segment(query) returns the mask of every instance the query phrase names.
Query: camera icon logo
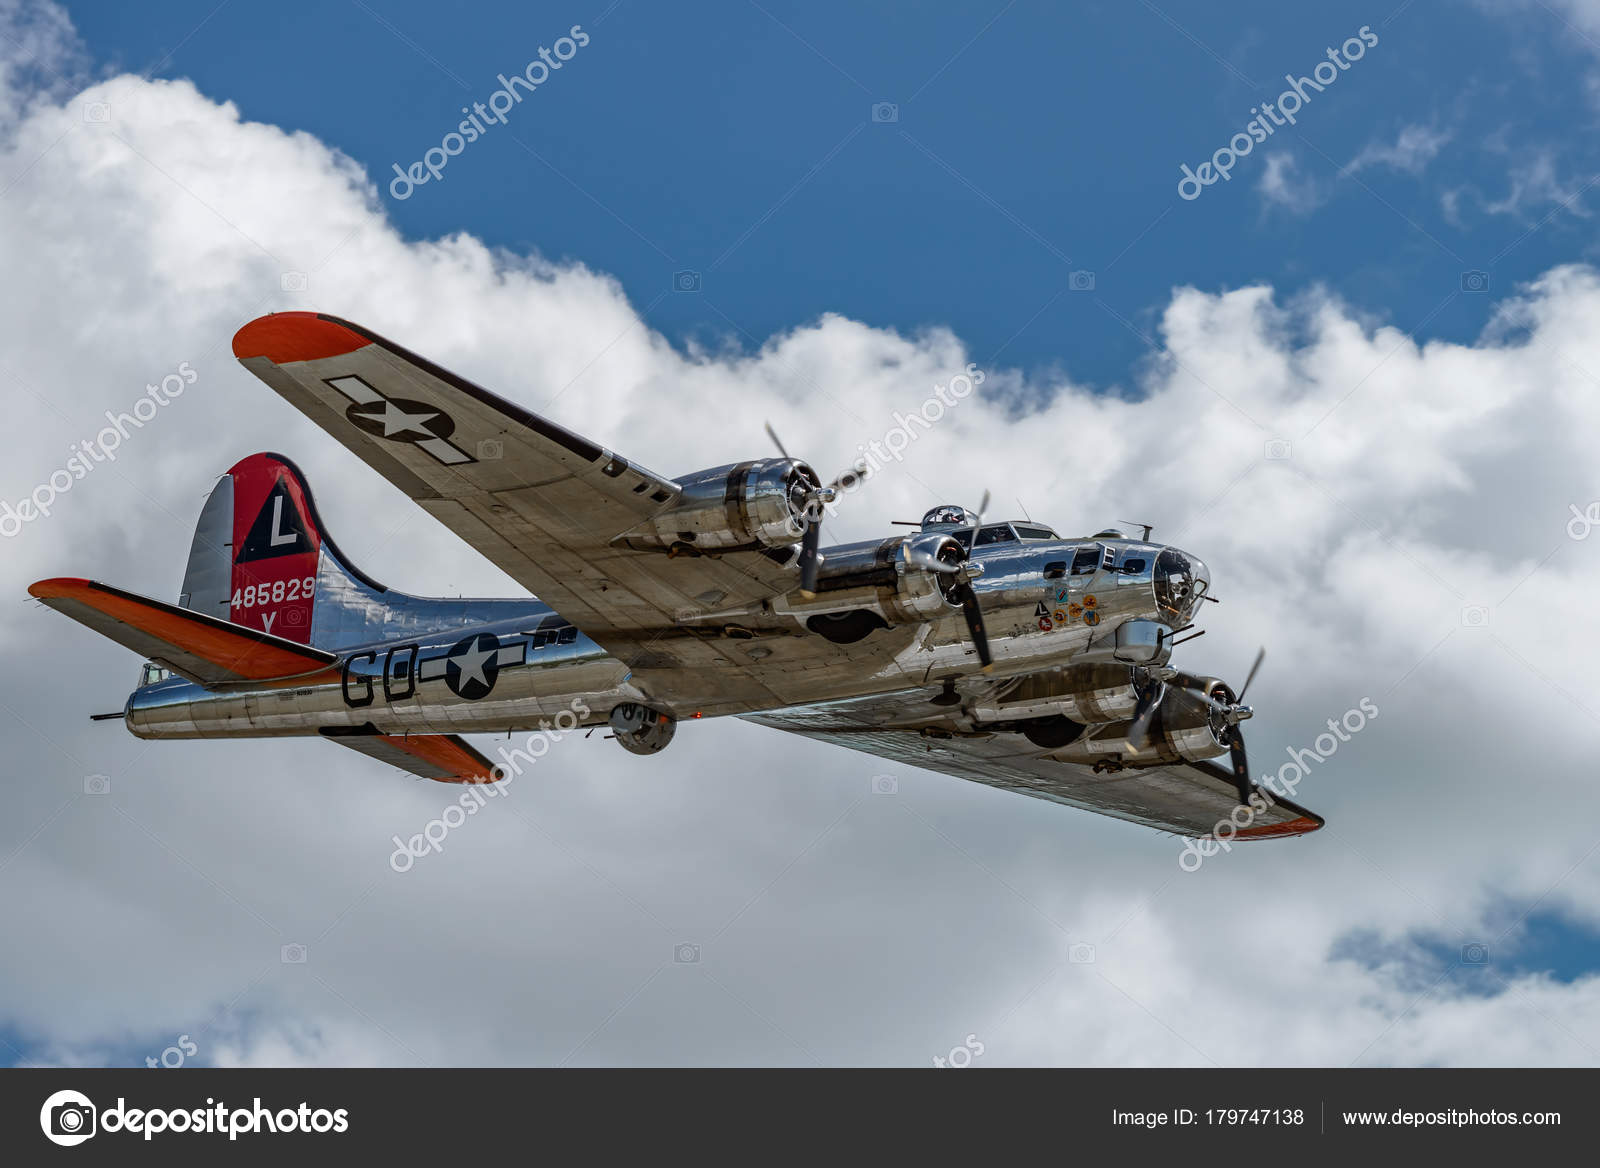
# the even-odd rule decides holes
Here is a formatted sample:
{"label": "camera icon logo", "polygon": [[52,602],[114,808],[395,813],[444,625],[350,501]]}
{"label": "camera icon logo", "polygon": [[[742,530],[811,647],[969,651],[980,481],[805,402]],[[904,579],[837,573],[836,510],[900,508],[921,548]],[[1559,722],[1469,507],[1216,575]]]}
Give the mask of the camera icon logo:
{"label": "camera icon logo", "polygon": [[897,104],[888,102],[878,102],[871,106],[870,116],[873,123],[880,124],[890,124],[899,122],[899,108]]}
{"label": "camera icon logo", "polygon": [[308,277],[306,273],[295,271],[281,272],[280,279],[280,287],[283,292],[305,292],[308,288]]}
{"label": "camera icon logo", "polygon": [[697,292],[701,290],[702,284],[701,272],[692,270],[681,270],[673,274],[673,290],[679,292]]}
{"label": "camera icon logo", "polygon": [[1269,460],[1289,460],[1292,455],[1292,446],[1289,440],[1281,439],[1273,439],[1265,442],[1264,447],[1264,459]]}
{"label": "camera icon logo", "polygon": [[104,795],[110,793],[111,783],[109,776],[102,774],[95,774],[84,777],[84,794],[89,795]]}
{"label": "camera icon logo", "polygon": [[1476,605],[1470,605],[1462,608],[1461,613],[1462,626],[1477,628],[1485,627],[1489,622],[1490,611],[1487,607]]}
{"label": "camera icon logo", "polygon": [[1490,275],[1486,272],[1479,270],[1470,270],[1462,273],[1460,279],[1460,287],[1462,292],[1484,292],[1490,289]]}
{"label": "camera icon logo", "polygon": [[477,457],[480,461],[495,461],[503,458],[503,443],[497,439],[483,439],[477,443],[476,451]]}
{"label": "camera icon logo", "polygon": [[1076,943],[1069,948],[1069,963],[1074,964],[1093,964],[1096,959],[1096,947],[1087,943]]}
{"label": "camera icon logo", "polygon": [[83,119],[85,123],[94,124],[104,124],[109,122],[111,117],[111,107],[107,102],[92,101],[85,103],[83,110]]}
{"label": "camera icon logo", "polygon": [[876,775],[871,778],[870,790],[873,795],[892,795],[898,793],[898,783],[896,777],[889,775]]}
{"label": "camera icon logo", "polygon": [[61,1146],[76,1146],[95,1135],[97,1128],[97,1108],[84,1094],[70,1090],[61,1090],[48,1097],[41,1108],[40,1121],[43,1132],[50,1141]]}
{"label": "camera icon logo", "polygon": [[1093,291],[1096,286],[1096,276],[1093,271],[1083,270],[1069,272],[1068,285],[1070,291]]}
{"label": "camera icon logo", "polygon": [[1486,965],[1489,960],[1489,950],[1487,945],[1480,943],[1470,943],[1462,946],[1460,962],[1464,965]]}
{"label": "camera icon logo", "polygon": [[307,960],[307,949],[303,944],[292,943],[281,946],[280,959],[283,964],[304,964]]}
{"label": "camera icon logo", "polygon": [[701,948],[698,944],[680,943],[674,947],[674,962],[678,964],[699,964],[701,955]]}

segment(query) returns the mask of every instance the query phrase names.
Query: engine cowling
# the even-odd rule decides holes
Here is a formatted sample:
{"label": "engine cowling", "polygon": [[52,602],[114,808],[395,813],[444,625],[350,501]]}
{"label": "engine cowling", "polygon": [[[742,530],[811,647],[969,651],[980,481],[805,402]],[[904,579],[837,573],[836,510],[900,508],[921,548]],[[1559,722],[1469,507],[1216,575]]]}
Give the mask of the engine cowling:
{"label": "engine cowling", "polygon": [[[1130,719],[1088,726],[1056,751],[1061,760],[1093,765],[1140,766],[1213,759],[1229,752],[1225,736],[1229,725],[1219,709],[1195,693],[1175,687],[1168,687],[1139,742],[1128,737],[1133,727]],[[1205,692],[1217,702],[1231,704],[1232,694],[1221,681],[1208,682]],[[1054,746],[1053,741],[1038,744]]]}
{"label": "engine cowling", "polygon": [[786,597],[776,607],[797,617],[812,630],[842,645],[858,641],[877,629],[896,623],[923,621],[944,614],[957,604],[954,597],[959,577],[927,566],[934,562],[958,566],[967,554],[959,542],[944,533],[920,533],[829,548],[824,555],[815,596],[809,599]]}
{"label": "engine cowling", "polygon": [[1087,664],[1028,675],[999,697],[992,717],[1007,720],[1060,715],[1082,724],[1106,723],[1132,718],[1138,699],[1135,670],[1127,665]]}
{"label": "engine cowling", "polygon": [[706,469],[677,480],[682,491],[676,504],[618,538],[619,543],[639,549],[726,550],[783,547],[800,541],[806,528],[805,499],[820,483],[810,465],[793,459],[766,459]]}

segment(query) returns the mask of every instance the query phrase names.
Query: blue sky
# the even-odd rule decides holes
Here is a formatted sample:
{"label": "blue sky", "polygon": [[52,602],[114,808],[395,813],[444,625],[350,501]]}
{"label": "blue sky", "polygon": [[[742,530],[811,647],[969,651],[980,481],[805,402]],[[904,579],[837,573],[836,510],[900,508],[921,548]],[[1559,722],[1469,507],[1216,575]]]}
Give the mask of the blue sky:
{"label": "blue sky", "polygon": [[[285,1],[265,23],[251,6],[190,0],[147,11],[109,2],[70,6],[95,57],[113,68],[192,78],[206,94],[235,101],[245,117],[306,130],[349,154],[383,183],[458,123],[461,105],[483,100],[575,23],[592,39],[550,82],[403,204],[384,196],[395,222],[412,238],[468,229],[493,244],[579,260],[618,279],[649,322],[677,342],[749,345],[829,311],[905,331],[947,323],[983,358],[1032,369],[1057,363],[1078,380],[1128,385],[1172,286],[1218,289],[1269,280],[1285,294],[1320,280],[1361,310],[1422,336],[1476,337],[1502,289],[1590,250],[1586,221],[1558,197],[1581,189],[1594,151],[1580,145],[1596,114],[1586,87],[1591,46],[1549,8],[1489,12],[1470,3],[1288,6],[1277,4],[857,4],[730,1],[680,6],[582,1],[450,8],[427,4]],[[1180,163],[1200,164],[1246,124],[1251,110],[1366,24],[1380,43],[1194,203],[1176,197]],[[1392,146],[1408,126],[1443,141],[1418,174],[1379,163],[1340,175],[1369,145]],[[1314,192],[1274,204],[1257,189],[1272,161]],[[1490,272],[1489,294],[1461,294],[1463,270]],[[700,294],[670,292],[676,270],[702,272]],[[1544,156],[1552,179],[1546,191],[1517,177]],[[1095,272],[1093,295],[1071,289],[1073,270]],[[871,122],[876,102],[898,105],[898,122]]]}

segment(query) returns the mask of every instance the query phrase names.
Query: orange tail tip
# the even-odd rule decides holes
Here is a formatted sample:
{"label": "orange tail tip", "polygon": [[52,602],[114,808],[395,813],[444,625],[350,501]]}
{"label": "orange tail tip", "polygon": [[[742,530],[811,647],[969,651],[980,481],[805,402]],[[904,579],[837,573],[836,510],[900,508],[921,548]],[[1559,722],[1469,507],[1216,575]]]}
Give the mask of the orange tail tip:
{"label": "orange tail tip", "polygon": [[234,355],[241,360],[264,356],[275,364],[323,359],[352,352],[371,343],[369,339],[330,319],[313,312],[293,311],[266,315],[251,321],[238,330],[232,341]]}

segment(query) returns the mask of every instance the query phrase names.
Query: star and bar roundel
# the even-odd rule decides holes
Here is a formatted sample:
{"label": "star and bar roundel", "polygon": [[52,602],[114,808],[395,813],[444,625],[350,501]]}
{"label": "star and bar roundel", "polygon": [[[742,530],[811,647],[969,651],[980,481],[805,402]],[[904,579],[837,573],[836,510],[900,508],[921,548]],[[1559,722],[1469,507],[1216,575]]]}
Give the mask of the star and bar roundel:
{"label": "star and bar roundel", "polygon": [[326,380],[326,384],[350,401],[344,415],[350,423],[366,433],[384,440],[414,445],[442,464],[453,465],[475,462],[475,459],[450,441],[455,431],[455,420],[445,411],[419,401],[385,396],[358,376],[347,375]]}

